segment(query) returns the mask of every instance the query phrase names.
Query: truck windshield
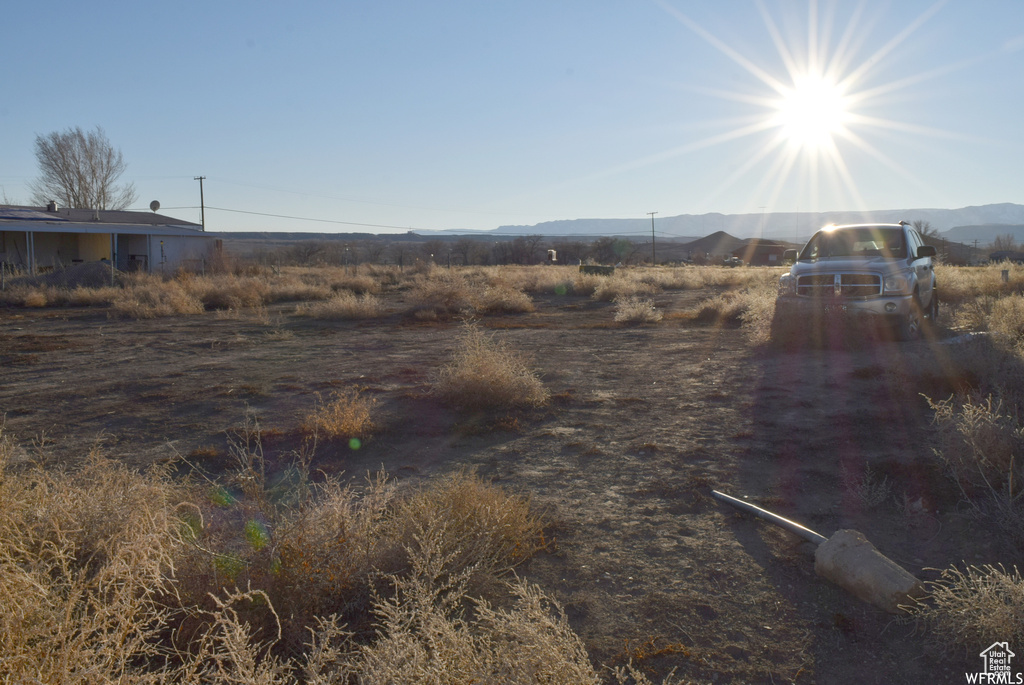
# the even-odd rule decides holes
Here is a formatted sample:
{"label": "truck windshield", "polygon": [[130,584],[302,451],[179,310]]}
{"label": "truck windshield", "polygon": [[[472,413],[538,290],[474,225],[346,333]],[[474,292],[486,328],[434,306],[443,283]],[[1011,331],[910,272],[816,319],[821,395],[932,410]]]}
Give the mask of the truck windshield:
{"label": "truck windshield", "polygon": [[907,258],[907,249],[903,229],[895,227],[875,227],[868,226],[854,228],[824,229],[815,234],[804,248],[800,256],[800,260],[813,260],[834,257],[864,257]]}

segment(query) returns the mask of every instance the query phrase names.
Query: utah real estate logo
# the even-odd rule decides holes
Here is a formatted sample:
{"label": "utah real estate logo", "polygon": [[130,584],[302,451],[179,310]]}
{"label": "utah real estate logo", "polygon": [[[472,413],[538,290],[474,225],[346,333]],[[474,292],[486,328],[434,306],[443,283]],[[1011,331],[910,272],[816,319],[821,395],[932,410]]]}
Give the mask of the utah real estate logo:
{"label": "utah real estate logo", "polygon": [[967,683],[988,685],[1003,684],[1012,684],[1017,685],[1024,684],[1024,673],[1014,673],[1010,661],[1016,656],[1010,649],[1007,641],[994,643],[980,653],[983,663],[982,671],[977,673],[966,673]]}

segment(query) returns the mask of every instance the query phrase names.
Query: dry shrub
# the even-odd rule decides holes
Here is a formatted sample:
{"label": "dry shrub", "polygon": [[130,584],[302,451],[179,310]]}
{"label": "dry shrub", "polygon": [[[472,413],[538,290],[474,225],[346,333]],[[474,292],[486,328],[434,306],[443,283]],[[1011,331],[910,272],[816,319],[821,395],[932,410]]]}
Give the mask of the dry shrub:
{"label": "dry shrub", "polygon": [[[527,502],[463,471],[403,495],[381,473],[360,490],[328,480],[300,506],[283,508],[251,488],[267,488],[267,478],[258,478],[235,499],[214,481],[209,498],[200,497],[199,487],[175,485],[162,470],[140,475],[95,453],[81,471],[48,473],[40,467],[15,472],[8,468],[15,444],[0,428],[0,629],[0,658],[5,682],[283,683],[408,682],[597,683],[581,640],[571,630],[561,609],[538,589],[522,581],[506,585],[497,579],[544,545],[539,519]],[[257,472],[259,430],[246,430],[235,447],[251,452],[240,470],[249,479]],[[469,594],[473,578],[488,577],[487,596]],[[493,608],[486,597],[497,599],[504,608]]]}
{"label": "dry shrub", "polygon": [[633,297],[656,294],[660,289],[657,285],[644,282],[632,276],[621,275],[617,273],[609,277],[596,277],[600,279],[595,285],[591,297],[597,301],[612,302],[619,298]]}
{"label": "dry shrub", "polygon": [[[471,287],[468,281],[458,273],[437,269],[433,269],[421,275],[408,297],[413,306],[413,313],[426,312],[433,314],[433,318],[454,316],[465,313],[470,313],[475,309],[471,295]],[[420,318],[432,318],[428,315]]]}
{"label": "dry shrub", "polygon": [[[208,506],[188,557],[179,564],[178,587],[187,604],[214,611],[209,599],[239,584],[265,594],[264,606],[251,606],[238,615],[248,623],[249,642],[274,641],[276,654],[300,654],[311,629],[333,616],[347,623],[364,643],[364,649],[372,649],[369,621],[383,574],[396,580],[415,572],[417,560],[426,550],[443,551],[445,562],[440,570],[448,580],[456,576],[473,577],[476,586],[493,592],[498,578],[544,545],[540,520],[531,510],[528,500],[509,494],[469,474],[458,473],[404,495],[382,473],[370,478],[361,490],[332,481],[316,487],[312,498],[303,506],[282,512],[260,505],[266,523],[258,537],[247,530],[255,514],[246,499],[212,510]],[[207,635],[214,627],[208,616],[181,627],[178,631]]]}
{"label": "dry shrub", "polygon": [[1002,403],[991,395],[984,397],[968,394],[963,394],[936,402],[928,399],[934,414],[933,422],[938,443],[936,451],[968,499],[990,492],[1008,492],[1011,497],[1024,490],[1024,429],[1016,417],[1007,412]]}
{"label": "dry shrub", "polygon": [[1024,296],[1016,294],[997,299],[993,304],[988,327],[992,333],[1003,337],[1012,345],[1019,345],[1024,339]]}
{"label": "dry shrub", "polygon": [[996,641],[1005,641],[1015,645],[1024,642],[1024,582],[1015,566],[1011,573],[1000,567],[986,565],[981,567],[967,566],[963,571],[954,566],[943,570],[938,580],[927,583],[929,598],[910,609],[919,623],[945,644],[964,648],[975,655]]}
{"label": "dry shrub", "polygon": [[539,293],[565,295],[573,293],[573,283],[576,276],[580,275],[577,267],[554,265],[547,265],[539,267],[526,267],[511,270],[509,280],[519,288],[528,293]]}
{"label": "dry shrub", "polygon": [[746,311],[750,303],[750,299],[745,291],[727,291],[710,297],[701,302],[699,306],[689,314],[698,322],[720,325],[741,323],[741,317]]}
{"label": "dry shrub", "polygon": [[[1024,265],[1004,263],[994,263],[979,267],[956,267],[940,265],[936,267],[936,277],[940,287],[943,302],[955,309],[965,304],[984,297],[998,298],[1012,294],[1024,292]],[[1008,271],[1008,278],[1005,283],[1002,279],[1002,270]]]}
{"label": "dry shrub", "polygon": [[334,295],[325,301],[299,306],[296,310],[296,315],[319,319],[338,320],[363,319],[381,317],[386,311],[382,301],[374,295],[369,293],[358,295],[348,291],[342,291]]}
{"label": "dry shrub", "polygon": [[856,497],[865,508],[874,508],[888,500],[892,490],[892,485],[887,476],[883,475],[879,478],[878,474],[865,464],[862,470],[858,472],[846,466],[841,467],[841,482],[845,491]]}
{"label": "dry shrub", "polygon": [[309,282],[301,278],[290,276],[284,276],[273,280],[269,284],[269,291],[266,295],[268,303],[279,302],[309,301],[324,300],[330,298],[333,292],[326,284]]}
{"label": "dry shrub", "polygon": [[475,324],[466,324],[463,329],[458,346],[451,362],[438,371],[433,382],[433,391],[446,402],[461,408],[504,409],[544,405],[548,400],[549,394],[538,377],[529,367],[523,355],[512,349],[506,343],[488,335]]}
{"label": "dry shrub", "polygon": [[771,338],[772,324],[774,319],[777,288],[774,283],[768,284],[760,283],[748,288],[741,293],[741,298],[745,304],[744,310],[740,313],[739,317],[751,343],[756,345],[768,343]]}
{"label": "dry shrub", "polygon": [[0,473],[0,496],[5,506],[0,521],[0,624],[0,649],[5,682],[123,682],[168,653],[160,638],[170,612],[164,601],[174,591],[170,581],[175,549],[180,543],[174,507],[177,492],[160,472],[140,475],[94,453],[81,473],[46,473],[40,467],[18,474]]}
{"label": "dry shrub", "polygon": [[433,554],[441,554],[445,560],[444,571],[452,577],[466,572],[497,576],[505,573],[532,556],[545,546],[542,520],[532,509],[529,500],[513,495],[481,479],[471,472],[461,471],[427,487],[419,489],[399,503],[396,510],[397,534],[402,546],[415,552],[423,550],[428,541]]}
{"label": "dry shrub", "polygon": [[487,287],[475,300],[474,305],[475,311],[480,314],[519,313],[526,313],[535,311],[535,307],[530,297],[524,291],[502,284]]}
{"label": "dry shrub", "polygon": [[571,282],[571,290],[572,294],[583,296],[592,296],[608,277],[595,274],[582,273],[577,270]]}
{"label": "dry shrub", "polygon": [[188,292],[201,301],[207,310],[234,310],[262,305],[270,300],[271,288],[265,278],[254,276],[240,276],[233,274],[217,274],[202,276],[182,273],[177,278]]}
{"label": "dry shrub", "polygon": [[405,568],[405,555],[394,533],[395,484],[385,478],[384,473],[368,479],[362,491],[331,481],[317,487],[313,505],[289,514],[273,531],[273,541],[277,554],[270,562],[271,572],[263,576],[273,605],[288,609],[284,627],[284,639],[290,652],[297,650],[316,618],[337,615],[365,630],[376,575],[380,573],[402,573]]}
{"label": "dry shrub", "polygon": [[16,285],[0,293],[0,304],[4,304],[34,308],[62,306],[107,306],[122,292],[120,288],[107,286],[93,288],[80,286],[70,289],[44,285],[40,286]]}
{"label": "dry shrub", "polygon": [[45,290],[41,288],[37,288],[25,291],[22,297],[22,305],[31,308],[39,308],[47,306],[48,302],[48,298]]}
{"label": "dry shrub", "polygon": [[201,301],[176,280],[164,280],[158,277],[145,275],[132,278],[125,285],[123,290],[115,296],[111,304],[110,315],[117,318],[129,318],[142,319],[168,316],[203,313],[205,309]]}
{"label": "dry shrub", "polygon": [[959,488],[964,500],[978,517],[1001,530],[1015,543],[1024,542],[1024,430],[1017,417],[1004,409],[1002,402],[989,395],[983,399],[977,395],[962,394],[937,402],[928,399],[933,411],[937,444],[936,453]]}
{"label": "dry shrub", "polygon": [[360,294],[369,293],[376,294],[380,293],[382,289],[380,281],[369,274],[363,275],[351,274],[353,275],[344,275],[339,278],[333,279],[330,284],[332,290],[336,292],[345,290]]}
{"label": "dry shrub", "polygon": [[[996,298],[982,295],[972,300],[963,302],[951,309],[951,321],[953,328],[962,330],[981,331],[987,330]],[[945,295],[945,290],[940,294]]]}
{"label": "dry shrub", "polygon": [[427,542],[413,557],[413,571],[407,578],[394,578],[394,596],[378,599],[375,609],[379,621],[378,640],[362,650],[358,658],[360,681],[369,685],[463,683],[500,683],[512,685],[547,683],[554,685],[596,685],[601,682],[579,637],[572,631],[562,610],[538,588],[522,580],[508,585],[516,600],[510,609],[495,609],[484,600],[478,603],[471,619],[465,618],[466,580],[464,576],[447,574],[445,553]]}
{"label": "dry shrub", "polygon": [[616,311],[614,318],[615,322],[634,323],[656,323],[662,320],[664,314],[654,306],[654,302],[649,299],[643,299],[633,296],[615,298]]}
{"label": "dry shrub", "polygon": [[998,336],[976,335],[947,346],[948,374],[962,377],[979,395],[992,395],[1001,401],[1006,410],[1018,417],[1024,409],[1024,358],[1019,347],[1015,349],[1006,344],[1006,340]]}
{"label": "dry shrub", "polygon": [[116,287],[107,286],[98,288],[77,287],[68,291],[66,295],[66,304],[73,306],[107,306],[111,304],[117,296],[121,293],[121,289]]}
{"label": "dry shrub", "polygon": [[375,428],[371,416],[376,400],[364,398],[358,389],[350,389],[332,393],[330,401],[324,402],[318,393],[315,410],[304,419],[299,430],[307,436],[316,436],[330,440],[342,439],[347,440],[354,438],[364,439],[372,435]]}

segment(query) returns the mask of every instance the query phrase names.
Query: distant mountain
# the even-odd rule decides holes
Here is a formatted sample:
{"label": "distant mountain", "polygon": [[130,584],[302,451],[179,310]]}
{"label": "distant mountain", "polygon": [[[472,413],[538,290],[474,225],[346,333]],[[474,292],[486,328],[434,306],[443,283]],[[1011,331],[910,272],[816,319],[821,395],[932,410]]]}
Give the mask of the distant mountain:
{"label": "distant mountain", "polygon": [[[896,209],[892,210],[825,212],[726,214],[715,213],[655,218],[656,238],[680,238],[709,235],[718,231],[725,232],[742,239],[755,237],[802,242],[820,227],[833,223],[839,224],[871,222],[926,221],[935,231],[944,232],[956,228],[970,234],[974,227],[997,225],[1024,225],[1024,205],[1005,203],[952,209]],[[540,234],[546,236],[622,236],[640,240],[651,233],[651,219],[631,219],[580,219],[545,222],[529,226],[502,226],[493,230],[493,234],[510,235]],[[975,240],[972,236],[955,240]]]}
{"label": "distant mountain", "polygon": [[957,226],[943,232],[941,236],[948,240],[957,242],[970,243],[977,240],[979,246],[991,244],[997,237],[1009,235],[1019,244],[1024,244],[1024,224],[981,224],[979,225]]}
{"label": "distant mountain", "polygon": [[688,243],[682,246],[686,251],[697,254],[728,255],[745,244],[745,242],[723,231],[717,231],[705,237]]}

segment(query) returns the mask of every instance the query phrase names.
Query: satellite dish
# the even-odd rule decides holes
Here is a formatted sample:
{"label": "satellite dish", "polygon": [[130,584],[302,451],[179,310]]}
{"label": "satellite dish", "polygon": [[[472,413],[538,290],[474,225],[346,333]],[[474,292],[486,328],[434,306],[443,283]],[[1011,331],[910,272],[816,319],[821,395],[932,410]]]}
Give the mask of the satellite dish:
{"label": "satellite dish", "polygon": [[152,211],[155,212],[160,208],[160,204],[159,201],[155,200],[151,202],[149,206]]}

